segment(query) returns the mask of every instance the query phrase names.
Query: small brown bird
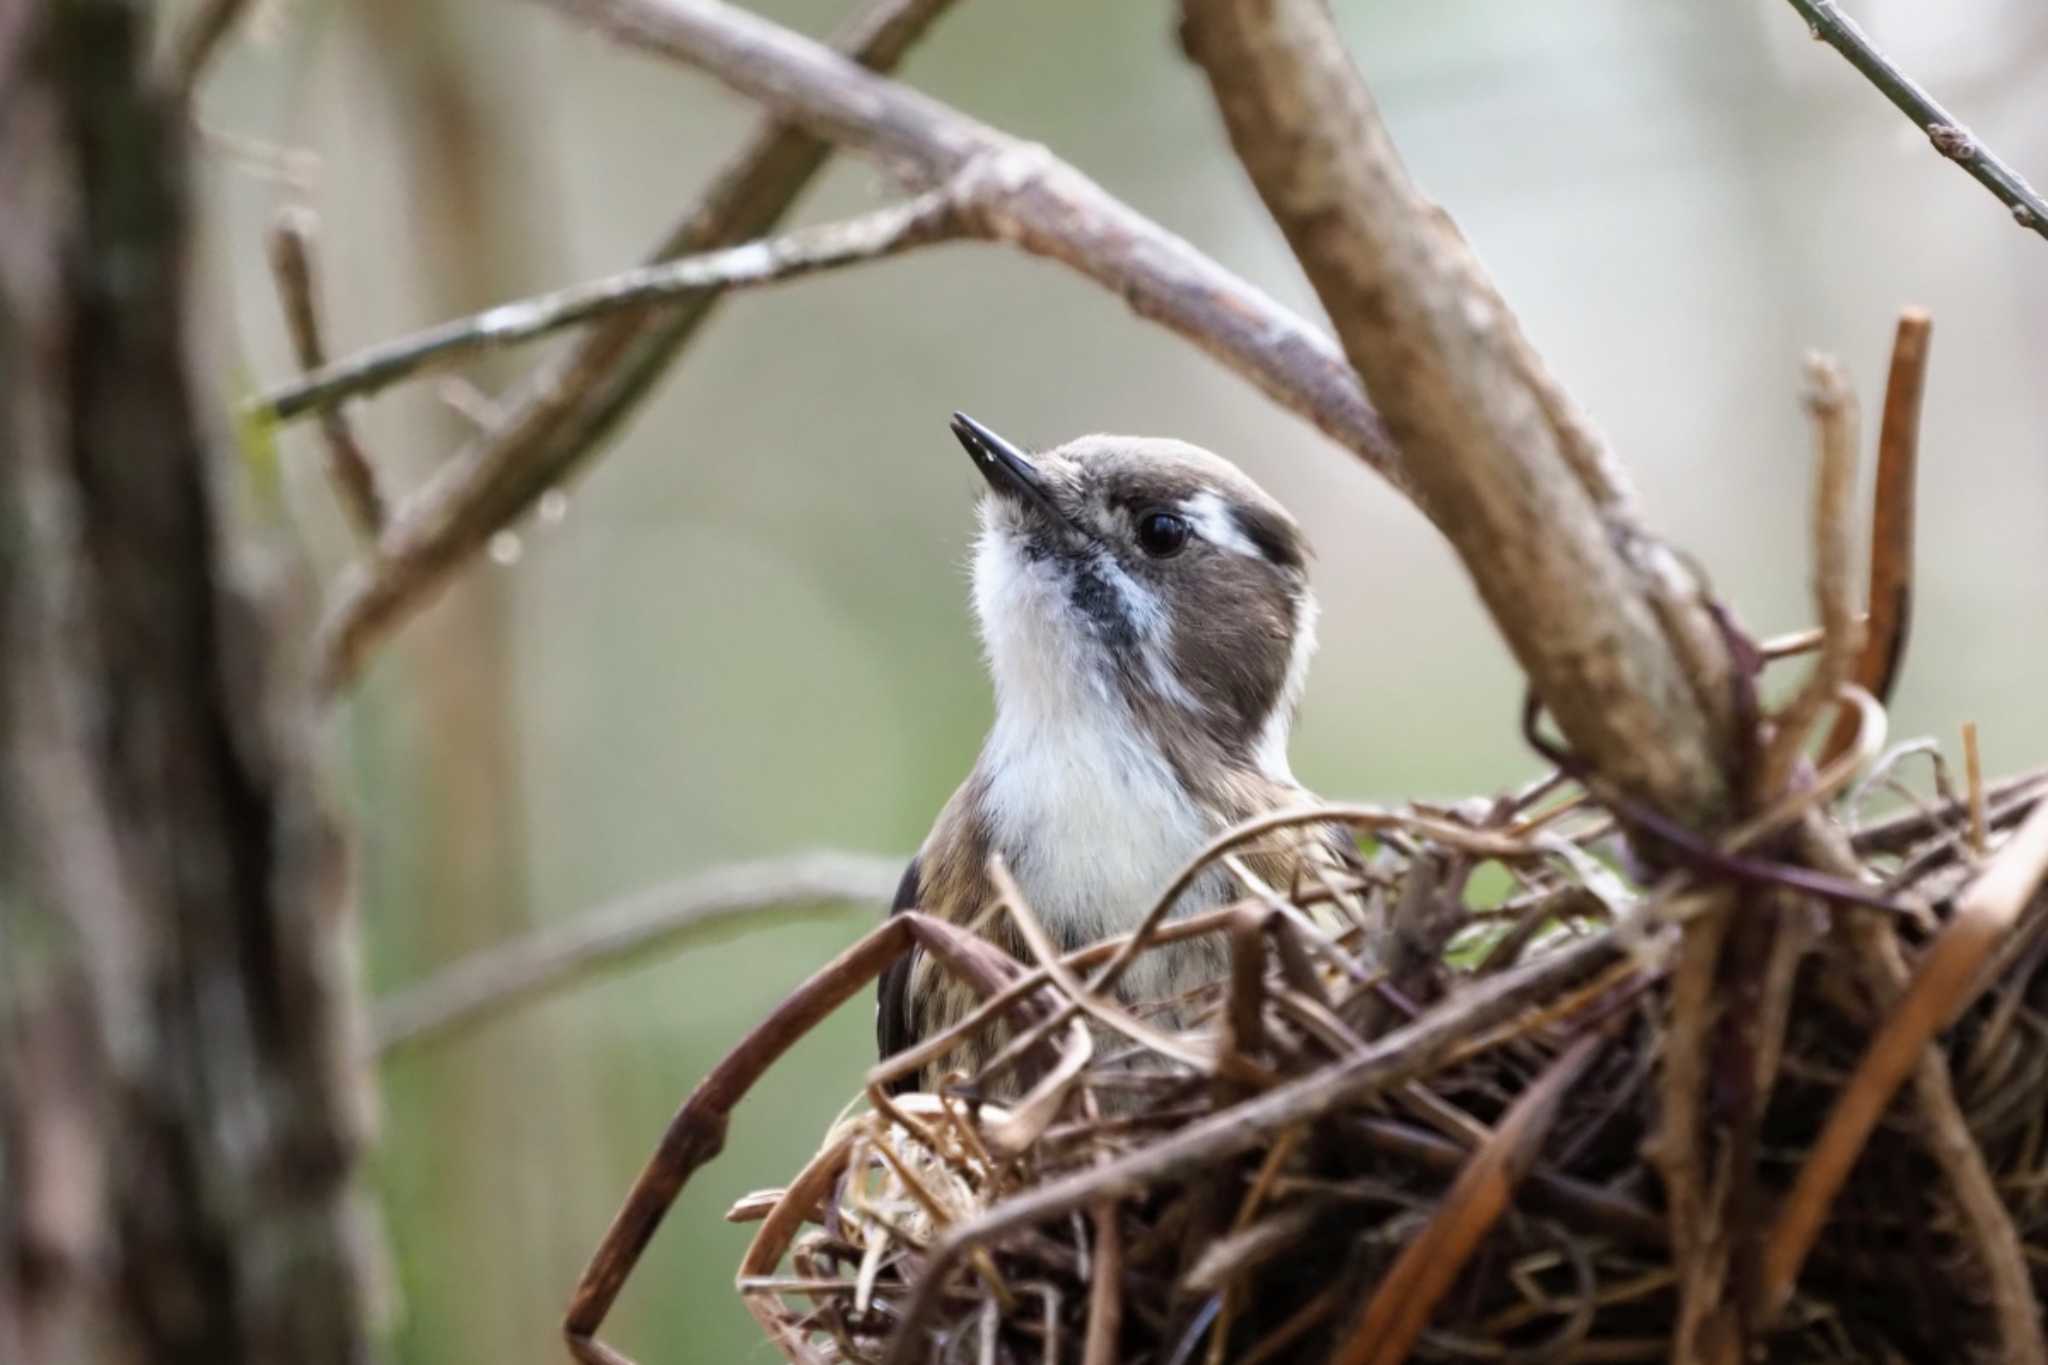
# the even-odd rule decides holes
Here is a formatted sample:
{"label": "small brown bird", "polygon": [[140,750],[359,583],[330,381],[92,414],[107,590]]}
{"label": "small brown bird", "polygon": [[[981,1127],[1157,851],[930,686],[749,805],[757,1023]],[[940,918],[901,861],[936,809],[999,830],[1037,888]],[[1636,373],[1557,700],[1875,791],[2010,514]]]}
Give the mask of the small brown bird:
{"label": "small brown bird", "polygon": [[[895,902],[978,930],[1028,961],[1007,915],[987,915],[996,898],[987,867],[998,853],[1050,935],[1064,951],[1132,929],[1191,857],[1217,833],[1262,812],[1312,804],[1287,763],[1289,732],[1314,648],[1317,607],[1306,576],[1307,545],[1284,509],[1225,459],[1177,440],[1094,435],[1032,457],[972,419],[955,413],[953,430],[987,483],[973,568],[973,599],[995,692],[995,721],[976,763],[907,869]],[[960,1021],[979,1000],[921,953],[912,953],[883,976],[876,1025],[884,1058]],[[1223,974],[1225,951],[1213,935],[1145,953],[1117,985],[1125,1000],[1164,1000]],[[1285,890],[1302,859],[1356,858],[1340,834],[1318,827],[1248,861],[1255,877]],[[995,1031],[966,1041],[924,1071],[927,1089],[949,1071],[973,1072],[1003,1040]],[[1194,883],[1170,913],[1180,917],[1244,893],[1221,867]]]}

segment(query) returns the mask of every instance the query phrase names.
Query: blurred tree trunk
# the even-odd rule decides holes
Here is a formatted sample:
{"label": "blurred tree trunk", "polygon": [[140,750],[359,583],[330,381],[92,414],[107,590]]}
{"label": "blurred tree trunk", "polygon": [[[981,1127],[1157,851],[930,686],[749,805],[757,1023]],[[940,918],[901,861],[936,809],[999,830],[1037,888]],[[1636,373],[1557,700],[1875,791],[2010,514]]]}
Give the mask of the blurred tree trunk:
{"label": "blurred tree trunk", "polygon": [[318,805],[307,764],[311,721],[273,621],[231,556],[185,366],[186,113],[146,67],[152,6],[139,0],[0,0],[0,999],[0,1357],[10,1361],[363,1362],[371,1357],[365,1253],[352,1181],[366,1125],[338,841]]}
{"label": "blurred tree trunk", "polygon": [[[573,1089],[555,1061],[560,1041],[517,1021],[447,1049],[431,1049],[388,1069],[394,1142],[385,1171],[407,1296],[406,1355],[416,1361],[533,1360],[551,1356],[558,1300],[573,1272],[551,1262],[536,1205],[561,1189],[574,1153],[555,1140],[574,1119]],[[426,972],[531,926],[523,741],[515,660],[518,575],[485,562],[460,577],[394,653],[393,683],[361,717],[367,743],[387,754],[385,774],[363,800],[380,804],[380,859],[387,871],[377,911],[408,945],[406,972]],[[454,0],[368,0],[351,8],[370,89],[399,133],[383,162],[401,183],[410,223],[406,264],[423,318],[451,317],[502,300],[549,278],[545,208],[536,207],[530,106],[535,80],[517,43],[491,41],[489,27],[504,22],[490,7]],[[412,462],[408,487],[475,434],[450,406],[422,404],[394,455]],[[556,1169],[536,1178],[536,1149]],[[431,1196],[429,1204],[407,1207],[410,1192]],[[546,1113],[535,1113],[535,1093],[547,1094]]]}

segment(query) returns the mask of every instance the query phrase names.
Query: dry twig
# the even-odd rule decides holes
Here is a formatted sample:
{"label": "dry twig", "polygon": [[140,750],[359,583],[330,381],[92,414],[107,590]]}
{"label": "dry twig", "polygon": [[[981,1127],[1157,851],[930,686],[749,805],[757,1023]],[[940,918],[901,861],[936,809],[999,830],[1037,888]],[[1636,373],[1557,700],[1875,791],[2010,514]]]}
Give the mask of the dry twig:
{"label": "dry twig", "polygon": [[[311,255],[314,221],[309,211],[289,208],[279,214],[268,236],[269,257],[290,337],[301,370],[318,372],[327,362],[319,318],[318,297]],[[375,470],[346,417],[340,410],[322,410],[319,429],[328,454],[328,472],[354,529],[364,539],[373,543],[384,522],[384,506]]]}
{"label": "dry twig", "polygon": [[629,1272],[692,1173],[721,1151],[731,1112],[767,1069],[824,1017],[875,980],[882,970],[915,943],[983,994],[995,994],[1015,971],[1015,964],[973,934],[917,912],[898,912],[801,984],[702,1081],[680,1107],[579,1280],[563,1329],[573,1356],[589,1365],[616,1365],[624,1359],[595,1337]]}
{"label": "dry twig", "polygon": [[[1978,1248],[1999,1314],[2006,1360],[2036,1362],[2048,1359],[2024,1253],[1955,1101],[1945,1058],[1928,1046],[1985,984],[1980,969],[2004,940],[2048,874],[2048,805],[2037,808],[1972,885],[1902,990],[1892,990],[1884,1021],[1843,1090],[1766,1239],[1757,1302],[1766,1317],[1782,1312],[1832,1202],[1883,1113],[1907,1076],[1915,1073],[1931,1153],[1945,1170],[1965,1218],[1978,1228]],[[1890,927],[1867,917],[1851,917],[1849,927],[1863,936],[1882,990],[1904,974]],[[1822,830],[1807,839],[1819,857],[1845,858]]]}
{"label": "dry twig", "polygon": [[2019,225],[2048,238],[2048,205],[2024,178],[1982,144],[1906,74],[1888,60],[1834,0],[1789,0],[1793,8],[1805,18],[1814,36],[1834,48],[1925,134],[1938,152],[1953,161],[2006,205]]}
{"label": "dry twig", "polygon": [[1808,357],[1806,403],[1815,428],[1815,492],[1813,505],[1814,591],[1821,632],[1821,650],[1805,683],[1775,718],[1775,730],[1764,755],[1753,794],[1758,801],[1774,800],[1787,788],[1813,724],[1836,698],[1862,651],[1859,624],[1854,610],[1851,561],[1853,552],[1852,505],[1855,489],[1858,439],[1856,404],[1846,376],[1834,358],[1816,354]]}
{"label": "dry twig", "polygon": [[[1322,824],[1374,832],[1404,830],[1425,834],[1463,852],[1506,859],[1541,857],[1541,849],[1501,833],[1469,828],[1411,813],[1366,806],[1325,805],[1281,811],[1251,819],[1216,836],[1183,867],[1128,936],[1113,941],[1114,953],[1086,986],[1086,993],[1102,993],[1112,989],[1130,965],[1146,948],[1163,941],[1166,915],[1206,868],[1235,850],[1263,836],[1300,826]],[[1070,998],[1056,1013],[1011,1041],[984,1069],[983,1076],[993,1075],[1043,1042],[1046,1037],[1082,1010],[1077,998]]]}
{"label": "dry twig", "polygon": [[1596,1056],[1604,1039],[1596,1033],[1581,1037],[1525,1091],[1462,1170],[1444,1198],[1442,1206],[1380,1280],[1357,1325],[1334,1358],[1341,1365],[1398,1365],[1409,1358],[1410,1349],[1477,1246],[1508,1206],[1517,1185],[1531,1167],[1567,1093]]}
{"label": "dry twig", "polygon": [[1083,1365],[1116,1365],[1122,1316],[1122,1241],[1116,1201],[1104,1200],[1093,1207],[1092,1218],[1096,1234],[1094,1280],[1091,1290],[1083,1359]]}
{"label": "dry twig", "polygon": [[[1967,800],[1945,800],[1916,809],[1906,810],[1859,828],[1852,837],[1854,850],[1862,855],[1899,852],[1916,842],[1968,818]],[[1987,826],[1997,828],[2005,821],[2023,819],[2033,806],[2036,797],[2048,784],[2048,768],[2041,768],[1989,783],[1986,788]]]}
{"label": "dry twig", "polygon": [[[1870,547],[1864,642],[1850,678],[1882,703],[1888,703],[1902,664],[1910,628],[1919,429],[1932,321],[1922,309],[1904,309],[1897,323],[1881,419]],[[1823,766],[1846,751],[1854,741],[1855,717],[1841,714],[1820,753]]]}
{"label": "dry twig", "polygon": [[[1698,919],[1701,898],[1730,894],[1702,864],[1646,892],[1610,889],[1619,924],[1600,940],[1552,941],[1521,972],[1559,970],[1558,956],[1598,953],[1507,1004],[1495,978],[1447,972],[1412,984],[1404,1029],[1371,1044],[1352,1034],[1326,990],[1360,989],[1332,958],[1312,958],[1263,893],[1159,928],[1153,942],[1201,933],[1229,938],[1238,970],[1203,991],[1129,1009],[1171,1005],[1225,1051],[1231,1038],[1265,1037],[1258,1061],[1283,1077],[1272,1090],[1207,1085],[1154,1046],[1120,1047],[1092,1057],[1083,1025],[1070,1024],[1051,1080],[1006,1109],[980,1077],[981,1118],[938,1095],[889,1100],[871,1085],[876,1112],[847,1119],[867,1146],[832,1146],[783,1195],[746,1206],[782,1231],[743,1267],[749,1307],[791,1360],[916,1360],[978,1342],[985,1358],[1101,1352],[1104,1337],[1175,1360],[1261,1359],[1321,1332],[1320,1353],[1352,1344],[1391,1355],[1431,1315],[1449,1341],[1491,1354],[1555,1321],[1541,1345],[1567,1359],[1667,1355],[1675,1295],[1705,1312],[1687,1349],[1714,1360],[1743,1343],[1798,1355],[1814,1313],[1833,1313],[1850,1332],[1833,1358],[1880,1358],[1888,1324],[1834,1299],[1835,1256],[1789,1321],[1756,1316],[1742,1255],[1763,1200],[1743,1196],[1744,1172],[1803,1126],[1816,1086],[1840,1093],[1824,1058],[1865,1010],[1786,1010],[1709,978],[1723,1009],[1792,1018],[1793,1031],[1739,1021],[1715,1038],[1709,1084],[1696,1095],[1710,1137],[1699,1204],[1715,1218],[1684,1263],[1649,1208],[1596,1182],[1639,1179],[1645,1105],[1670,1040],[1633,1001],[1661,986],[1668,935],[1644,938],[1646,926]],[[2026,1255],[1998,1183],[2030,1172],[1979,1149],[2011,1104],[1958,1101],[1945,1050],[1927,1048],[1914,1064],[1914,1138],[1940,1170],[1935,1236],[1960,1242],[1959,1273],[1982,1270],[2008,1359],[2035,1360]],[[1560,1040],[1606,1026],[1618,1045],[1588,1065],[1541,1169],[1527,1171],[1509,1218],[1504,1185],[1444,1195],[1444,1179],[1493,1160]],[[1863,744],[1724,837],[1731,850],[1769,839],[1843,882],[1866,875],[1819,814],[1881,744],[1882,712],[1866,699]],[[1117,959],[1141,934],[1058,957],[1026,914],[1022,937],[1042,966],[987,973],[986,1010],[1037,1008],[1041,1020],[1089,987],[1081,969]],[[1971,1090],[2020,1086],[2004,1057],[2040,1023],[2013,1015],[2042,955],[2015,969],[2019,937],[2007,933],[1969,976],[2000,970],[2002,1010],[1971,1038],[2002,1075],[1973,1074]],[[1906,994],[1906,967],[1890,920],[1842,911],[1883,1016]],[[1384,829],[1385,862],[1416,869],[1456,853],[1435,837],[1500,839],[1491,823],[1463,829],[1446,814],[1426,826]],[[1576,862],[1530,864],[1548,838],[1540,830],[1500,858],[1537,898],[1588,876]],[[1842,1210],[1846,1246],[1892,1224],[1896,1194],[1875,1171]],[[1319,1293],[1298,1292],[1279,1253],[1323,1257],[1350,1247],[1354,1267]],[[1377,906],[1328,899],[1340,943],[1384,913],[1384,884]],[[671,1199],[688,1165],[650,1166],[629,1203]],[[1121,1334],[1090,1328],[1082,1304],[1115,1295],[1124,1310]],[[1380,1317],[1347,1335],[1333,1319],[1348,1303],[1379,1295]],[[1973,1299],[1951,1324],[1906,1330],[1902,1340],[1949,1340],[1975,1316]],[[1117,1090],[1158,1100],[1105,1120],[1096,1100]],[[1255,992],[1250,979],[1262,922],[1279,948]],[[1768,961],[1783,982],[1814,978],[1789,969],[1801,944]],[[1440,1231],[1413,1236],[1414,1216],[1435,1206]],[[1470,1283],[1453,1314],[1436,1281]],[[1733,928],[1784,910],[1757,904],[1754,915],[1717,917]],[[1099,1221],[1119,1204],[1115,1258]],[[1766,1103],[1779,1051],[1788,1058],[1777,1101]],[[1034,1297],[1075,1311],[1018,1315]],[[1422,1116],[1421,1126],[1380,1111],[1373,1098]],[[624,1360],[586,1339],[584,1360]],[[872,1175],[889,1184],[885,1207],[871,1204]],[[1241,1178],[1248,1190],[1230,1218],[1227,1191]],[[1207,1255],[1186,1257],[1188,1236],[1210,1241]],[[1779,840],[1786,821],[1802,821],[1794,846]],[[1813,948],[1840,954],[1849,941],[1836,935]],[[1492,1255],[1467,1257],[1482,1234]],[[1911,1251],[1894,1268],[1921,1273]],[[1085,1118],[1060,1118],[1077,1097]],[[1495,1139],[1474,1122],[1491,1111]]]}
{"label": "dry twig", "polygon": [[698,934],[770,914],[835,913],[847,907],[887,905],[904,860],[827,850],[762,861],[729,865],[580,914],[466,958],[378,1003],[374,1022],[377,1048],[384,1056],[473,1026],[583,979]]}
{"label": "dry twig", "polygon": [[1431,1067],[1449,1048],[1604,968],[1623,953],[1623,933],[1611,930],[1566,945],[1536,960],[1477,982],[1439,1008],[1321,1071],[1290,1082],[1104,1164],[1033,1188],[952,1229],[934,1247],[886,1356],[887,1365],[908,1365],[916,1358],[925,1319],[933,1311],[960,1259],[1007,1233],[1061,1217],[1102,1200],[1129,1197],[1158,1182],[1208,1168],[1284,1130],[1314,1120],[1398,1084]]}
{"label": "dry twig", "polygon": [[528,299],[508,303],[379,344],[276,387],[250,400],[244,411],[255,421],[279,422],[329,412],[348,398],[370,394],[422,370],[475,352],[527,342],[564,328],[699,295],[786,282],[819,272],[882,259],[959,235],[961,227],[952,197],[942,189],[847,220],[669,262],[644,266]]}
{"label": "dry twig", "polygon": [[[378,551],[383,563],[344,577],[324,622],[326,671],[330,677],[352,677],[371,649],[432,595],[461,563],[587,462],[647,394],[716,308],[720,294],[706,292],[665,308],[620,315],[592,326],[557,358],[542,363],[498,402],[503,418],[445,463],[430,481],[402,502]],[[651,264],[749,241],[772,231],[829,158],[829,145],[798,127],[767,117],[716,175],[703,198],[648,255]],[[953,0],[869,0],[835,41],[850,61],[882,72],[894,67]]]}

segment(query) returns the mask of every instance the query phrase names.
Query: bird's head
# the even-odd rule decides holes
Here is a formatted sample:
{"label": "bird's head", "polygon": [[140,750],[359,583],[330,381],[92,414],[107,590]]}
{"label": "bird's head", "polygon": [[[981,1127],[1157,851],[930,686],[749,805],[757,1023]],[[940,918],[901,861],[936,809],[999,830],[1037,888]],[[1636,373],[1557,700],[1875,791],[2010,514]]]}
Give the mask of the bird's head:
{"label": "bird's head", "polygon": [[1181,441],[1092,435],[1032,456],[966,416],[956,414],[952,428],[988,484],[974,566],[975,605],[996,685],[999,719],[1015,710],[1056,720],[1062,709],[1105,707],[1154,732],[1163,745],[1287,779],[1287,736],[1314,646],[1316,607],[1306,576],[1307,547],[1296,523],[1281,506],[1227,460]]}

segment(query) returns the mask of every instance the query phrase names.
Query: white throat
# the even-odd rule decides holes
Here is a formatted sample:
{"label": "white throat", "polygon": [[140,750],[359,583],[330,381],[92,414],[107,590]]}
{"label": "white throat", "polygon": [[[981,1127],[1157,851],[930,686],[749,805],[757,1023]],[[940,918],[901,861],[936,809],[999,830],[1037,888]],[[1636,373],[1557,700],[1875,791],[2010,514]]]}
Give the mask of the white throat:
{"label": "white throat", "polygon": [[[981,756],[990,833],[1035,912],[1062,944],[1082,943],[1129,930],[1215,830],[1211,819],[1193,802],[1154,741],[1140,728],[1112,681],[1102,674],[1060,599],[1066,590],[1050,564],[1025,560],[1007,535],[986,530],[976,550],[975,600],[996,693],[996,719]],[[1143,958],[1128,985],[1135,995],[1151,995],[1170,987],[1172,954],[1156,953]],[[1215,899],[1214,885],[1183,898],[1178,914]]]}

